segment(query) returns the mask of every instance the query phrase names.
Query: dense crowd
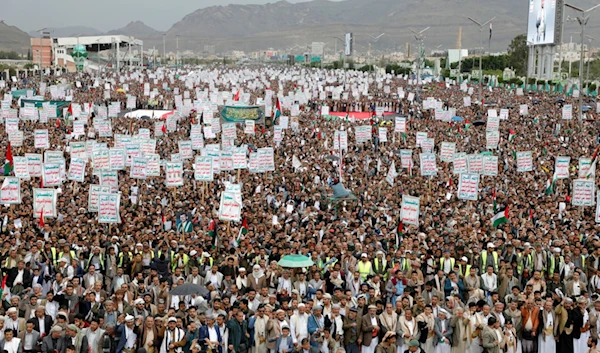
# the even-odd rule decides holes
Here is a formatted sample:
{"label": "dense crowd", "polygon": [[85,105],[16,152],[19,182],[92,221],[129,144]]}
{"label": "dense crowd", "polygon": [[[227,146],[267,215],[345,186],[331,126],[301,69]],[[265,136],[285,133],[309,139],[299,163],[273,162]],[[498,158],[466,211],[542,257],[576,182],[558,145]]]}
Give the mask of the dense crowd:
{"label": "dense crowd", "polygon": [[[600,241],[594,208],[571,205],[572,179],[578,179],[578,158],[591,157],[598,144],[595,121],[562,120],[561,107],[574,102],[573,98],[542,93],[518,95],[514,89],[486,88],[453,82],[426,82],[418,86],[406,77],[387,74],[271,67],[251,68],[212,68],[102,73],[101,78],[78,73],[43,77],[46,87],[59,83],[71,85],[73,104],[92,104],[92,114],[75,118],[86,122],[86,136],[72,137],[73,117],[47,123],[22,119],[18,127],[24,134],[23,147],[10,147],[13,156],[44,152],[34,147],[34,129],[49,129],[50,149],[63,152],[68,170],[70,142],[92,140],[114,146],[114,137],[99,137],[93,126],[99,107],[117,101],[125,112],[128,96],[135,96],[137,108],[174,110],[178,96],[187,90],[192,101],[200,91],[226,93],[230,101],[243,92],[247,104],[260,103],[270,89],[273,114],[280,103],[285,117],[298,105],[298,125],[285,129],[282,142],[274,143],[274,126],[258,121],[254,134],[244,133],[244,123],[238,124],[235,146],[275,148],[275,172],[255,173],[246,170],[216,173],[213,182],[195,182],[193,159],[184,160],[184,186],[166,187],[163,175],[142,180],[130,179],[128,170],[118,171],[121,224],[98,224],[97,213],[88,212],[89,186],[101,182],[88,161],[84,182],[63,181],[56,201],[57,217],[39,216],[33,209],[32,190],[40,185],[40,178],[21,179],[21,203],[2,207],[1,268],[4,276],[0,322],[0,350],[9,353],[238,353],[358,353],[422,352],[427,353],[595,353],[600,325]],[[489,151],[498,157],[497,176],[480,176],[477,202],[457,198],[458,175],[454,175],[452,163],[437,160],[436,176],[421,176],[416,132],[424,132],[435,141],[433,152],[439,155],[441,142],[455,142],[457,152],[474,154],[486,151],[486,122],[488,109],[509,109],[508,119],[500,121],[498,147]],[[189,140],[192,125],[208,125],[207,112],[189,108],[191,114],[181,114],[175,130],[156,137],[155,119],[111,118],[113,133],[135,136],[140,129],[150,129],[161,159],[169,161],[179,150],[179,141]],[[242,222],[223,222],[218,219],[220,199],[226,183],[241,183],[243,200]],[[420,198],[418,226],[403,223],[400,215],[403,194]],[[422,108],[426,98],[434,98],[460,118],[448,123],[435,118],[435,110]],[[558,180],[547,193],[557,156],[570,156],[569,179]],[[279,266],[279,260],[292,253],[310,257],[314,265],[297,269]],[[0,97],[14,89],[40,89],[39,77],[4,83]],[[518,172],[514,154],[520,151],[532,151],[533,172]],[[187,282],[203,287],[202,293],[182,296],[168,294]],[[335,131],[348,131],[348,150],[333,149]],[[373,132],[368,142],[356,143],[356,127],[370,125]],[[407,133],[394,133],[395,116],[407,117]],[[348,114],[335,120],[321,115],[323,106]],[[354,196],[340,199],[333,196],[332,185],[342,186]],[[409,168],[401,168],[400,150],[413,150]],[[504,208],[507,222],[495,228],[491,217]],[[0,154],[8,149],[8,136],[3,128],[0,132]],[[353,112],[369,112],[373,116],[363,120],[352,119]],[[391,183],[385,179],[393,163],[398,172]],[[387,141],[380,141],[379,127],[387,128]],[[144,83],[149,83],[153,96],[144,95]],[[391,115],[376,117],[377,106]],[[220,134],[205,144],[222,143]],[[9,104],[19,109],[21,100],[14,98]],[[472,97],[473,104],[465,106],[465,96]],[[528,114],[520,112],[520,105],[528,105]]]}

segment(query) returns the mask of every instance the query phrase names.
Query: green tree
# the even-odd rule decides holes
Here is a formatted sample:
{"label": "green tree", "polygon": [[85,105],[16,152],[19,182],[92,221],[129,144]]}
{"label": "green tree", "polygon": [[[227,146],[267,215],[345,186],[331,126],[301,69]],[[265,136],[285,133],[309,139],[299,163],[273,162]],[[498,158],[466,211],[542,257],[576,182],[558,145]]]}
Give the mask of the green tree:
{"label": "green tree", "polygon": [[513,39],[508,47],[508,65],[514,69],[516,74],[521,76],[526,74],[526,64],[528,56],[528,51],[526,39],[526,34],[520,34]]}

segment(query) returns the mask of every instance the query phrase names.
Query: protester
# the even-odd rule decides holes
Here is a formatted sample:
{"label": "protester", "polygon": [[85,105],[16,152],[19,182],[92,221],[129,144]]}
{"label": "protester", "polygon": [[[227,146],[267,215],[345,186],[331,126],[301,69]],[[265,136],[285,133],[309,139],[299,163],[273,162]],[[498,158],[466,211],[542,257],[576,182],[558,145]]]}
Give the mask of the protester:
{"label": "protester", "polygon": [[[7,159],[2,188],[0,269],[3,273],[0,346],[8,352],[76,353],[303,352],[426,352],[581,353],[597,349],[599,302],[600,239],[597,213],[594,194],[597,146],[595,122],[567,119],[578,114],[573,96],[495,87],[482,88],[470,83],[432,80],[416,85],[413,78],[391,74],[275,67],[210,67],[102,72],[99,76],[71,73],[0,82],[1,148]],[[280,267],[280,261],[293,254],[305,256],[314,265],[297,268]],[[241,119],[233,127],[221,115],[223,106],[240,108]],[[171,291],[188,284],[203,289],[188,295],[171,295]],[[47,116],[53,103],[68,100],[58,119]],[[267,115],[251,123],[245,120],[255,104]],[[29,105],[39,89],[44,87],[42,108]],[[12,97],[13,89],[31,89],[31,97]],[[125,117],[137,109],[148,109],[147,117]],[[239,197],[232,209],[223,195]],[[208,162],[210,179],[200,177]],[[138,162],[147,168],[140,177]],[[597,116],[593,108],[585,116]]]}

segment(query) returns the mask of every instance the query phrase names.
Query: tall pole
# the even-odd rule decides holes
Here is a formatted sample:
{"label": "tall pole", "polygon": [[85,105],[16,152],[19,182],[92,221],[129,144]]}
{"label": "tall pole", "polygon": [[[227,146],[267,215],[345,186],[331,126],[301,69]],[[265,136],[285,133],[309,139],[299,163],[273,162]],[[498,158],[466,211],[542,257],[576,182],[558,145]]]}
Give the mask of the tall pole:
{"label": "tall pole", "polygon": [[479,100],[481,103],[482,97],[483,84],[482,65],[482,59],[483,53],[484,51],[482,42],[483,38],[483,29],[484,28],[480,27],[480,46],[479,67],[479,84],[480,88],[479,93]]}
{"label": "tall pole", "polygon": [[580,8],[571,4],[565,3],[564,5],[580,13],[581,15],[577,17],[577,21],[578,21],[581,27],[581,46],[580,50],[579,71],[579,111],[578,116],[581,123],[583,116],[583,111],[582,113],[583,105],[583,71],[584,49],[585,27],[589,19],[590,13],[597,8],[600,7],[600,4],[594,6],[586,10]]}
{"label": "tall pole", "polygon": [[165,65],[162,62],[166,62],[166,34],[163,34],[163,56],[162,61],[161,61],[162,65]]}
{"label": "tall pole", "polygon": [[178,67],[179,63],[179,35],[176,35],[176,67]]}

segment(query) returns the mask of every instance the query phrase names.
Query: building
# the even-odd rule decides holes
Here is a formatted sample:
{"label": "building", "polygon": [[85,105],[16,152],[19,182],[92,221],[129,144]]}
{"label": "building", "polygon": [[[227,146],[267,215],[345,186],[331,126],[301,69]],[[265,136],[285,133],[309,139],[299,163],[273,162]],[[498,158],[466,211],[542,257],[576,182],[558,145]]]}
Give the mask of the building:
{"label": "building", "polygon": [[31,49],[32,59],[33,64],[39,67],[43,68],[47,68],[53,66],[53,57],[52,40],[47,32],[44,32],[40,38],[30,38]]}
{"label": "building", "polygon": [[85,70],[89,70],[96,71],[108,67],[113,68],[118,70],[126,65],[137,66],[143,64],[143,41],[128,36],[120,35],[90,36],[73,37],[51,38],[48,33],[44,33],[41,38],[31,38],[31,49],[33,61],[37,66],[41,62],[42,67],[66,68],[69,71],[75,71],[75,64],[71,53],[74,47],[79,45],[84,46],[88,54],[85,64]]}

